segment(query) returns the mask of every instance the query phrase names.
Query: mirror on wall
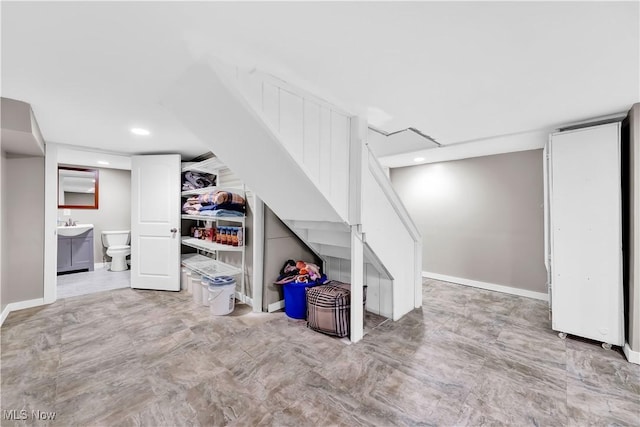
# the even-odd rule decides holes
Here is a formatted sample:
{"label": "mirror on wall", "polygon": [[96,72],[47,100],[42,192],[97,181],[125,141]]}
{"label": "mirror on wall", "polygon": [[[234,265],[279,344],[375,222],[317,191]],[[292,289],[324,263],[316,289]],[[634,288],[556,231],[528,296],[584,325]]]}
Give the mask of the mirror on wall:
{"label": "mirror on wall", "polygon": [[98,169],[93,169],[62,166],[58,166],[58,207],[63,208],[86,209],[98,209],[99,191]]}

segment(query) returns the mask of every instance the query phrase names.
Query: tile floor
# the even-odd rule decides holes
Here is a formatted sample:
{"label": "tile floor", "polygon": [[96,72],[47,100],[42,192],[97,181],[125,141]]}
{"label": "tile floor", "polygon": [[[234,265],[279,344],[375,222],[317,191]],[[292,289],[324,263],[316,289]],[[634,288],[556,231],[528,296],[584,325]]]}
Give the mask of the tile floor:
{"label": "tile floor", "polygon": [[119,272],[113,272],[109,270],[108,264],[104,267],[97,268],[93,271],[89,271],[63,274],[57,276],[57,296],[59,299],[94,293],[103,291],[130,287],[130,270]]}
{"label": "tile floor", "polygon": [[[423,283],[424,306],[396,322],[385,322],[370,332],[360,343],[353,345],[310,331],[303,322],[290,320],[282,313],[254,314],[240,306],[232,316],[210,317],[205,307],[195,307],[187,294],[123,289],[61,300],[50,306],[11,313],[1,330],[2,411],[27,409],[27,420],[18,422],[2,420],[1,425],[210,426],[228,425],[291,425],[295,426],[356,425],[503,425],[640,426],[640,367],[627,363],[619,351],[605,351],[598,344],[570,338],[561,341],[550,329],[544,302],[430,280]],[[31,410],[56,411],[56,420],[44,422],[34,420]]]}

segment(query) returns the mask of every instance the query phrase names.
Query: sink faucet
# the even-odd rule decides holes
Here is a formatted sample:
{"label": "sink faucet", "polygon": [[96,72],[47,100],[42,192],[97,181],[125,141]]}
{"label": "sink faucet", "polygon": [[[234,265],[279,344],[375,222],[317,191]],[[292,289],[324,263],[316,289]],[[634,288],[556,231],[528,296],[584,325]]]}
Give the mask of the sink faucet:
{"label": "sink faucet", "polygon": [[76,224],[70,217],[65,225],[66,226],[75,226]]}

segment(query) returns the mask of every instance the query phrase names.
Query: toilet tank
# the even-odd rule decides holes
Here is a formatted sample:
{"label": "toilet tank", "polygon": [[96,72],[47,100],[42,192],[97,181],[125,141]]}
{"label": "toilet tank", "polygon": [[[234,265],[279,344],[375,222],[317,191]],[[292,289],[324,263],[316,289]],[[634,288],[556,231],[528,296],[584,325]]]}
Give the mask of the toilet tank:
{"label": "toilet tank", "polygon": [[128,245],[130,240],[130,230],[122,230],[120,231],[102,231],[103,242],[107,247]]}

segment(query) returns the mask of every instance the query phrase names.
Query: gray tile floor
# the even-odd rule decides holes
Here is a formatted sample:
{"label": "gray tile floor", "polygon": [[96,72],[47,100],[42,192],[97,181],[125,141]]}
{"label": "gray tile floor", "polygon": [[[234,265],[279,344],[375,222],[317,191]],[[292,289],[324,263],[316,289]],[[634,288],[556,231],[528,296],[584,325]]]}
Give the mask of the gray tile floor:
{"label": "gray tile floor", "polygon": [[108,265],[97,268],[93,271],[78,272],[63,274],[57,276],[57,296],[59,299],[94,293],[103,291],[130,287],[130,270],[119,272],[113,272],[109,270]]}
{"label": "gray tile floor", "polygon": [[[396,322],[386,322],[371,331],[360,343],[352,345],[308,330],[302,321],[289,320],[283,313],[254,314],[241,305],[231,316],[210,317],[205,307],[195,307],[187,294],[124,289],[65,299],[49,306],[11,313],[2,328],[1,370],[2,410],[28,410],[28,420],[12,423],[4,419],[1,425],[144,425],[153,426],[202,425],[382,425],[573,425],[640,425],[640,368],[626,362],[619,351],[606,351],[597,344],[574,339],[560,340],[550,329],[544,302],[434,281],[424,281],[424,306]],[[56,411],[54,422],[36,422],[31,416],[31,410]]]}

